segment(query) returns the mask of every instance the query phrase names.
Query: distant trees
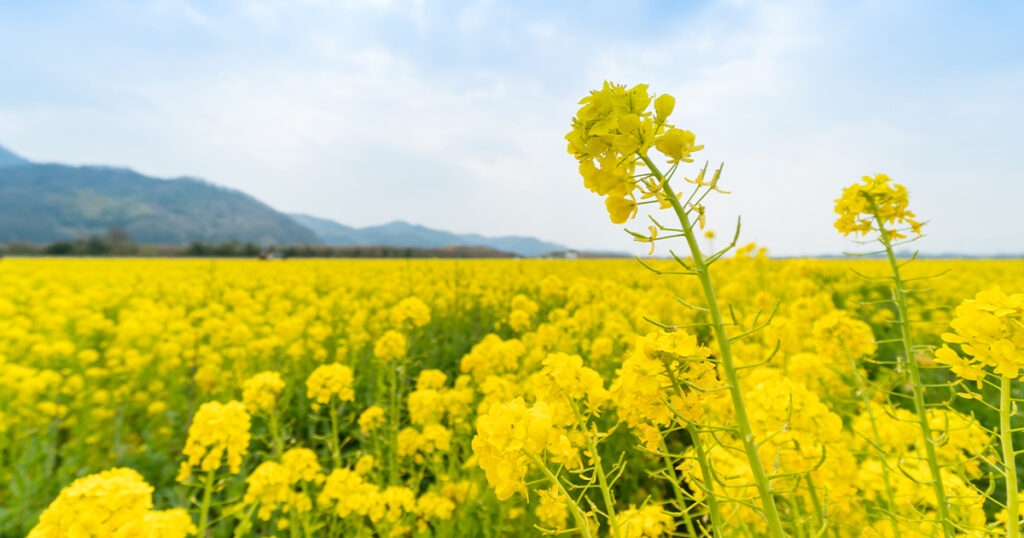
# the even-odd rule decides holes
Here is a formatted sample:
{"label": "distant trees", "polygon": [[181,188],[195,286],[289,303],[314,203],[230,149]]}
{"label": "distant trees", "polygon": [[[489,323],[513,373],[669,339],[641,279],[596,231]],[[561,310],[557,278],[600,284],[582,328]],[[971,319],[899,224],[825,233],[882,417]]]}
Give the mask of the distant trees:
{"label": "distant trees", "polygon": [[279,247],[262,247],[252,242],[240,243],[233,241],[217,244],[194,241],[187,246],[175,245],[141,245],[133,240],[127,232],[118,228],[112,228],[104,235],[87,237],[72,241],[60,241],[44,245],[37,245],[26,243],[11,243],[0,248],[0,253],[27,256],[77,256],[206,257],[277,258],[510,258],[516,255],[484,247],[471,247],[459,246],[428,249],[405,247],[377,246],[348,246],[298,245]]}

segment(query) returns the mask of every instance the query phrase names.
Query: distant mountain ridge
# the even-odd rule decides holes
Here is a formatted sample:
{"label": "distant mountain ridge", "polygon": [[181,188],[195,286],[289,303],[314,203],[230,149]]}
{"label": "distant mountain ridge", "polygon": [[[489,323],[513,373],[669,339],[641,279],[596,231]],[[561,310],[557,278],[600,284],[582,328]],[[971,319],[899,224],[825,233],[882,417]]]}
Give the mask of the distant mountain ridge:
{"label": "distant mountain ridge", "polygon": [[565,246],[530,237],[514,236],[488,237],[476,234],[459,234],[429,228],[401,221],[394,221],[386,224],[361,228],[356,228],[338,223],[332,220],[301,214],[289,214],[292,218],[315,233],[324,244],[336,246],[350,246],[363,245],[428,248],[437,248],[449,246],[476,246],[487,247],[524,256],[539,256],[554,252],[570,250]]}
{"label": "distant mountain ridge", "polygon": [[125,230],[133,241],[144,244],[181,245],[193,242],[214,243],[236,242],[272,246],[295,245],[372,246],[435,249],[447,247],[483,247],[527,257],[570,250],[563,245],[520,236],[488,237],[476,234],[457,234],[399,221],[362,228],[347,227],[332,220],[297,214],[284,214],[242,192],[193,178],[161,179],[147,176],[125,168],[33,163],[0,146],[0,243],[19,242],[41,244],[75,240],[106,233],[113,228]]}
{"label": "distant mountain ridge", "polygon": [[31,162],[11,152],[0,145],[0,167],[13,166],[27,164]]}
{"label": "distant mountain ridge", "polygon": [[93,235],[104,235],[111,227],[127,231],[132,240],[146,244],[182,245],[191,242],[219,243],[231,241],[269,245],[321,243],[316,235],[290,218],[246,194],[192,178],[160,179],[146,176],[127,169],[98,166],[74,166],[32,163],[0,147],[0,243],[20,242],[39,243],[73,240]]}

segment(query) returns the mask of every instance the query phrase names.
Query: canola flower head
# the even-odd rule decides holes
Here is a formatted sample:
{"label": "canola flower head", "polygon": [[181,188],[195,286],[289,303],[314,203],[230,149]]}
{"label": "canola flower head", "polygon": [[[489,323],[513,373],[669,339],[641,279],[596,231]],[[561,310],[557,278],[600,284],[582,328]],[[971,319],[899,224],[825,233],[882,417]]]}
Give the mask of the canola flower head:
{"label": "canola flower head", "polygon": [[568,469],[576,469],[581,463],[579,451],[569,439],[569,432],[559,425],[560,420],[553,407],[542,400],[529,407],[521,397],[510,401],[492,405],[489,411],[477,421],[477,435],[473,438],[472,446],[478,465],[485,471],[485,475],[500,501],[507,499],[516,493],[527,494],[525,476],[532,458],[546,457],[551,462],[564,464]]}
{"label": "canola flower head", "polygon": [[434,492],[426,492],[416,499],[414,511],[420,518],[418,525],[421,531],[426,530],[426,520],[430,520],[443,521],[452,519],[456,506],[452,500]]}
{"label": "canola flower head", "polygon": [[184,537],[197,531],[185,510],[152,511],[152,497],[153,489],[138,472],[128,468],[115,468],[79,478],[62,490],[58,496],[42,513],[38,523],[27,535],[32,538],[93,537],[148,537],[167,536],[173,538]]}
{"label": "canola flower head", "polygon": [[418,375],[416,386],[417,390],[423,390],[440,389],[444,387],[447,381],[447,374],[440,370],[436,369],[425,369]]}
{"label": "canola flower head", "polygon": [[[692,162],[692,154],[704,147],[697,144],[693,133],[668,124],[667,120],[675,108],[676,98],[666,94],[653,99],[645,83],[629,88],[606,81],[601,89],[593,91],[579,102],[581,106],[572,122],[572,129],[565,137],[568,142],[568,150],[579,162],[579,170],[586,188],[603,197],[610,219],[617,224],[623,224],[636,214],[638,206],[635,193],[641,182],[635,179],[638,167],[645,166],[641,161],[652,147],[663,154],[671,163]],[[660,189],[659,185],[650,184],[641,189],[645,197],[656,196]]]}
{"label": "canola flower head", "polygon": [[192,521],[191,517],[186,510],[179,508],[165,510],[150,510],[143,514],[142,518],[126,525],[120,531],[113,536],[116,538],[183,538],[197,534],[198,530]]}
{"label": "canola flower head", "polygon": [[247,410],[252,414],[270,412],[274,407],[278,397],[286,385],[280,374],[271,370],[257,374],[243,382],[243,402]]}
{"label": "canola flower head", "polygon": [[408,329],[421,327],[430,322],[431,317],[430,308],[420,299],[416,297],[409,297],[400,301],[399,303],[392,307],[389,313],[389,320],[393,328]]}
{"label": "canola flower head", "polygon": [[818,319],[813,323],[812,330],[815,341],[815,348],[819,354],[838,360],[840,365],[845,365],[847,361],[847,354],[854,359],[872,356],[877,349],[872,329],[866,322],[852,318],[846,311],[833,311]]}
{"label": "canola flower head", "polygon": [[321,473],[323,469],[318,461],[316,453],[310,449],[302,447],[296,447],[285,451],[281,458],[281,463],[289,475],[292,484],[301,481],[318,483],[322,483],[324,479]]}
{"label": "canola flower head", "polygon": [[850,234],[863,235],[883,231],[895,239],[905,238],[907,230],[915,235],[920,235],[923,223],[917,220],[915,214],[908,210],[909,196],[905,186],[894,183],[885,173],[872,176],[863,176],[862,182],[853,184],[844,189],[840,197],[835,202],[834,211],[839,215],[834,225],[837,230],[845,236]]}
{"label": "canola flower head", "polygon": [[355,472],[360,475],[365,475],[373,470],[376,466],[377,462],[373,455],[365,454],[358,459],[354,467]]}
{"label": "canola flower head", "polygon": [[232,474],[239,472],[243,457],[249,448],[251,419],[242,403],[235,399],[225,404],[216,401],[203,403],[195,414],[183,452],[187,459],[182,465],[178,481],[182,481],[189,476],[191,468],[198,467],[204,472],[214,471],[226,464]]}
{"label": "canola flower head", "polygon": [[376,358],[386,362],[394,361],[405,358],[408,344],[406,336],[402,333],[396,330],[388,330],[378,339],[374,345],[373,351]]}
{"label": "canola flower head", "polygon": [[[692,386],[710,390],[720,385],[714,364],[708,361],[711,350],[699,344],[694,334],[681,330],[669,333],[659,332],[636,338],[634,347],[625,357],[610,388],[620,418],[624,419],[630,426],[639,427],[645,446],[652,450],[656,449],[660,438],[651,425],[666,426],[679,419],[676,413],[693,423],[703,417],[707,393],[693,389]],[[669,389],[673,385],[669,375],[674,375],[682,383],[688,383],[681,395]],[[666,400],[672,407],[665,405]]]}
{"label": "canola flower head", "polygon": [[324,509],[330,509],[338,518],[346,518],[353,514],[365,517],[376,505],[380,489],[375,485],[366,481],[362,476],[351,469],[345,468],[339,468],[331,471],[327,478],[323,488],[317,498],[317,506]]}
{"label": "canola flower head", "polygon": [[992,289],[979,292],[974,299],[965,300],[955,309],[955,318],[949,323],[952,331],[941,335],[943,342],[960,346],[960,354],[945,345],[934,353],[936,362],[950,367],[953,372],[961,378],[980,382],[989,370],[1000,376],[1008,378],[1024,378],[1024,293],[1008,295],[997,287]]}
{"label": "canola flower head", "polygon": [[277,462],[269,461],[260,464],[246,479],[247,488],[243,500],[245,504],[258,506],[257,517],[264,521],[269,521],[273,512],[282,506],[291,505],[296,494],[292,487],[291,477],[287,468]]}
{"label": "canola flower head", "polygon": [[354,376],[353,371],[349,366],[337,363],[318,366],[307,379],[307,396],[311,400],[314,411],[336,399],[342,402],[353,401],[355,397],[353,386]]}
{"label": "canola flower head", "polygon": [[540,526],[546,530],[558,533],[565,530],[567,526],[569,514],[567,504],[566,496],[561,493],[557,485],[554,485],[546,489],[537,489],[536,492],[539,498],[539,503],[536,509],[536,513]]}
{"label": "canola flower head", "polygon": [[626,538],[655,538],[671,535],[675,528],[673,517],[665,512],[662,507],[654,504],[649,504],[639,508],[631,507],[621,512],[618,516],[618,524],[620,535]]}
{"label": "canola flower head", "polygon": [[374,497],[374,501],[368,514],[372,521],[377,522],[384,520],[390,523],[394,523],[400,520],[404,514],[414,512],[416,505],[416,495],[410,488],[402,486],[388,486],[383,491],[379,491]]}
{"label": "canola flower head", "polygon": [[386,422],[386,412],[382,407],[374,405],[369,407],[361,413],[357,421],[360,428],[364,434],[370,434]]}

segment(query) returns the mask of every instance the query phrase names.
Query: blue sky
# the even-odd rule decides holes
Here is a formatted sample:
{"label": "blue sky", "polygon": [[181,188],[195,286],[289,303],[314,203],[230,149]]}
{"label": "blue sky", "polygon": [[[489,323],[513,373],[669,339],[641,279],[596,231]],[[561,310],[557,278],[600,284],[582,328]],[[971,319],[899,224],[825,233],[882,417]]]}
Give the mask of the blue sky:
{"label": "blue sky", "polygon": [[1024,251],[1020,149],[1024,142],[1024,3],[1014,2],[462,2],[341,0],[20,2],[0,1],[0,144],[32,160],[125,166],[160,177],[195,176],[244,191],[281,210],[308,213],[359,227],[399,219],[444,229],[493,235],[530,235],[579,248],[644,251],[607,219],[601,200],[585,190],[562,140],[579,98],[606,79],[624,83],[648,82],[652,91],[677,96],[674,123],[693,131],[706,148],[697,158],[726,163],[724,183],[733,193],[709,202],[709,224],[724,235],[738,213],[744,215],[744,239],[766,245],[777,255],[836,253],[851,246],[833,231],[832,203],[843,186],[865,174],[886,172],[911,190],[913,210],[930,222],[919,248],[927,252],[999,253]]}

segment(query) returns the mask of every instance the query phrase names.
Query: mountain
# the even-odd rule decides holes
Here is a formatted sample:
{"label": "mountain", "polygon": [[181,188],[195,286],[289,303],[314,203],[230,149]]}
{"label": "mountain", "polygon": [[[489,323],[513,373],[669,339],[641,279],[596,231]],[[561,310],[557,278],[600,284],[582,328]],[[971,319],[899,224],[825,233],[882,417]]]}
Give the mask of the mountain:
{"label": "mountain", "polygon": [[349,227],[330,220],[298,214],[291,214],[292,218],[318,235],[324,244],[339,246],[365,245],[428,248],[437,248],[449,246],[480,246],[517,254],[521,256],[538,256],[552,252],[569,250],[564,246],[528,237],[513,236],[487,237],[475,234],[457,234],[399,221],[395,221],[382,225],[359,228]]}
{"label": "mountain", "polygon": [[30,164],[29,161],[0,146],[0,167],[23,165],[24,164]]}
{"label": "mountain", "polygon": [[331,220],[300,214],[288,214],[291,218],[301,225],[312,231],[320,240],[323,244],[333,246],[352,246],[366,244],[360,242],[357,238],[358,231],[354,228],[340,224]]}
{"label": "mountain", "polygon": [[135,241],[147,244],[181,245],[194,241],[213,243],[233,241],[270,245],[320,244],[317,235],[285,215],[241,192],[221,187],[193,178],[161,179],[146,176],[127,169],[96,166],[73,166],[31,163],[0,147],[0,243],[17,242],[47,243],[105,234],[111,228],[122,228]]}

